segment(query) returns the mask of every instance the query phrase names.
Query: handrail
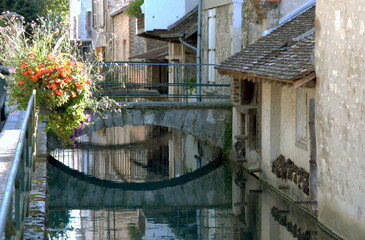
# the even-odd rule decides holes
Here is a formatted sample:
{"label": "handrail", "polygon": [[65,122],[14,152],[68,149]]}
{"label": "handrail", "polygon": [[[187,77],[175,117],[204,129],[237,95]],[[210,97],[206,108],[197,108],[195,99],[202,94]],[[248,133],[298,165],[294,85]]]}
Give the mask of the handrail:
{"label": "handrail", "polygon": [[[115,61],[113,62],[94,62],[95,67],[94,69],[98,76],[96,84],[97,88],[94,89],[93,96],[98,97],[110,97],[118,101],[126,101],[130,102],[137,101],[159,101],[182,102],[229,102],[230,98],[230,86],[232,85],[223,78],[219,77],[213,79],[209,78],[211,72],[217,64],[180,63],[158,62]],[[201,80],[197,79],[198,74]]]}
{"label": "handrail", "polygon": [[36,126],[35,91],[34,91],[29,101],[21,128],[18,142],[15,151],[12,164],[7,182],[3,199],[0,210],[0,239],[9,237],[6,231],[12,231],[11,235],[15,234],[19,236],[22,234],[23,222],[27,211],[28,199],[26,192],[30,190],[31,181],[30,180],[35,151],[35,136]]}

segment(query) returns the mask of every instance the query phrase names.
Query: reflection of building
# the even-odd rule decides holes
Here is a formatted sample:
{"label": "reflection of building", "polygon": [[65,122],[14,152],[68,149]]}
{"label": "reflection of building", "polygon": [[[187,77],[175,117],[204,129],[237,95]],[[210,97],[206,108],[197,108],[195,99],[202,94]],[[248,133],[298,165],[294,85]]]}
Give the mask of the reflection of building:
{"label": "reflection of building", "polygon": [[235,170],[232,174],[232,190],[233,204],[232,208],[233,212],[231,228],[232,228],[232,239],[276,239],[280,240],[295,239],[320,239],[324,240],[331,239],[323,234],[321,238],[317,238],[320,231],[315,220],[306,217],[306,213],[302,212],[295,206],[285,201],[277,196],[270,189],[265,188],[245,173]]}

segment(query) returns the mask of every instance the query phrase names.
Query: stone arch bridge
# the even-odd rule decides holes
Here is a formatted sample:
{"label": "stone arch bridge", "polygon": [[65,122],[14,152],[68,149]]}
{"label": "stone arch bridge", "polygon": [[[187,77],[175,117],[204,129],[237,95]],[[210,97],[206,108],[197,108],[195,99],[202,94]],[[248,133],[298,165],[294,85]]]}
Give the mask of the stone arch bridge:
{"label": "stone arch bridge", "polygon": [[215,146],[224,148],[224,138],[225,130],[230,129],[232,120],[232,109],[230,104],[226,103],[196,103],[160,102],[142,102],[138,103],[125,103],[122,113],[105,112],[104,116],[97,115],[92,118],[93,123],[89,128],[85,129],[85,134],[101,129],[119,126],[130,125],[154,125],[174,128],[191,134],[202,140],[207,142]]}

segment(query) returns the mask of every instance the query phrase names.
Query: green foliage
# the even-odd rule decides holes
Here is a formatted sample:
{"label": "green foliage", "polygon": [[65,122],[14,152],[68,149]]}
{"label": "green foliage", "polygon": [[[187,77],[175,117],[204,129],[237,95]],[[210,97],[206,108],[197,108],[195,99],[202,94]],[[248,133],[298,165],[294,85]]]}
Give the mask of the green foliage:
{"label": "green foliage", "polygon": [[36,21],[37,18],[46,16],[48,12],[52,12],[57,15],[62,17],[64,21],[68,15],[69,9],[69,0],[0,0],[0,12],[11,11],[9,12],[14,12],[24,17],[26,21]]}
{"label": "green foliage", "polygon": [[135,17],[137,18],[142,16],[141,6],[144,2],[144,0],[135,0],[133,1],[132,1],[126,11],[126,13],[130,16]]}
{"label": "green foliage", "polygon": [[88,125],[91,117],[86,113],[86,109],[96,112],[119,106],[114,102],[103,100],[100,104],[92,95],[96,83],[100,77],[92,63],[83,61],[80,53],[69,38],[69,27],[57,17],[50,15],[46,18],[39,18],[39,25],[34,22],[28,23],[18,26],[12,18],[8,19],[8,13],[0,15],[5,27],[0,27],[0,61],[9,68],[10,75],[7,79],[10,99],[9,104],[14,105],[21,110],[26,109],[30,97],[35,89],[37,107],[45,107],[50,113],[44,118],[48,119],[46,130],[51,130],[67,144],[72,143],[78,136],[82,135],[82,128]]}
{"label": "green foliage", "polygon": [[[196,93],[196,91],[197,87],[195,86],[189,86],[189,94],[191,95],[195,93]],[[195,84],[197,83],[197,79],[195,77],[190,79],[189,79],[188,83],[191,84]]]}

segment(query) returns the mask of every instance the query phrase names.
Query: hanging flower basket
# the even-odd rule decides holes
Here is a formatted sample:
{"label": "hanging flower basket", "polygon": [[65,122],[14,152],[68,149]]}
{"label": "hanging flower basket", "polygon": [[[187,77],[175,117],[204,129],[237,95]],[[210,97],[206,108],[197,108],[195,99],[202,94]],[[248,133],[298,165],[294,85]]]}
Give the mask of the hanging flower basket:
{"label": "hanging flower basket", "polygon": [[47,121],[46,131],[51,130],[61,138],[66,143],[72,143],[75,137],[75,132],[87,126],[90,120],[90,116],[86,113],[86,109],[93,111],[97,111],[93,106],[100,106],[92,96],[93,89],[95,88],[95,82],[91,79],[99,79],[92,64],[84,61],[78,50],[69,37],[69,26],[50,17],[46,19],[40,18],[38,24],[34,23],[25,23],[24,21],[22,26],[13,23],[18,19],[6,19],[6,13],[0,16],[0,62],[9,67],[12,77],[8,79],[10,103],[16,106],[19,110],[26,109],[29,98],[32,94],[33,90],[36,90],[36,103],[40,113]]}

